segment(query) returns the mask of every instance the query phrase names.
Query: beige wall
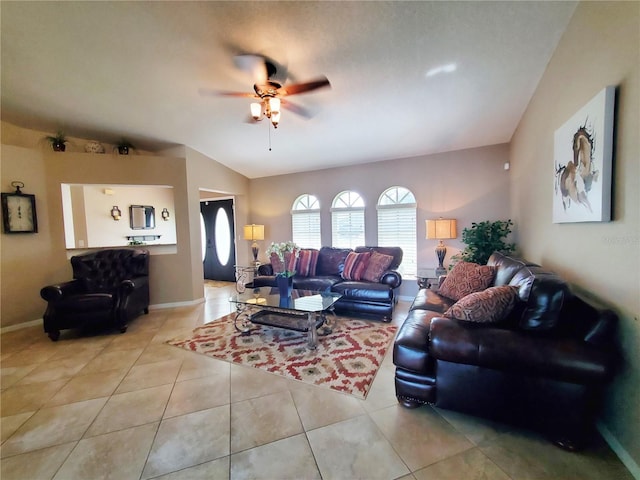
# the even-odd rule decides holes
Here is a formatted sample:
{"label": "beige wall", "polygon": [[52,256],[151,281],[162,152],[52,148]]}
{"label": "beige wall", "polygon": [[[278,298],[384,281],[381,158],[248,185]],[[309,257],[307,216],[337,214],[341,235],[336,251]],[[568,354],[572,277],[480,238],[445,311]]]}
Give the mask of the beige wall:
{"label": "beige wall", "polygon": [[[518,127],[511,144],[513,217],[519,225],[518,244],[526,257],[556,270],[582,290],[611,304],[620,315],[619,338],[623,348],[625,360],[621,371],[609,392],[602,421],[603,431],[628,467],[638,476],[640,460],[640,206],[639,170],[640,132],[639,116],[640,106],[640,2],[581,2],[578,7]],[[604,223],[552,224],[553,169],[553,132],[608,84],[617,86],[613,191],[613,221]]]}
{"label": "beige wall", "polygon": [[[37,234],[1,235],[0,326],[5,327],[40,319],[47,305],[39,296],[40,289],[45,285],[72,279],[68,253],[65,247],[61,183],[82,184],[136,185],[164,185],[173,187],[177,246],[168,252],[164,246],[148,246],[152,256],[150,267],[151,305],[160,305],[199,301],[203,298],[203,276],[200,249],[199,189],[222,190],[237,197],[238,210],[246,212],[246,199],[248,195],[248,179],[209,158],[195,152],[182,150],[184,157],[141,155],[120,156],[108,154],[98,155],[75,152],[55,153],[39,144],[43,134],[2,123],[2,138],[0,184],[2,191],[10,191],[10,181],[19,180],[25,183],[25,193],[34,193],[36,197],[39,230]],[[245,221],[247,214],[243,213],[241,221]]]}
{"label": "beige wall", "polygon": [[[265,250],[272,241],[291,240],[291,207],[297,197],[306,193],[315,195],[320,200],[322,245],[331,245],[331,202],[338,193],[350,189],[360,193],[367,207],[365,214],[365,233],[367,245],[377,245],[377,212],[375,207],[382,192],[391,186],[402,186],[411,190],[417,199],[417,267],[437,267],[437,259],[435,254],[436,240],[426,240],[425,220],[444,216],[458,219],[459,238],[446,241],[447,251],[446,265],[451,256],[464,247],[460,239],[461,230],[475,221],[509,219],[509,172],[503,168],[508,159],[508,145],[498,145],[433,155],[371,163],[363,165],[255,179],[251,180],[251,223],[265,224],[265,240],[260,243],[260,260],[265,261]],[[414,280],[403,282],[401,296],[412,296],[418,291]]]}

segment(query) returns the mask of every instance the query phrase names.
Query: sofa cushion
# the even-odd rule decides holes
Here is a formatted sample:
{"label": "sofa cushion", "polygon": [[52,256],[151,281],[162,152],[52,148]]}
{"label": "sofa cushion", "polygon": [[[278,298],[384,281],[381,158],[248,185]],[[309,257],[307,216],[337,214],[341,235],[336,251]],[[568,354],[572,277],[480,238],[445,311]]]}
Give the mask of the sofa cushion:
{"label": "sofa cushion", "polygon": [[301,249],[299,253],[296,269],[297,276],[298,275],[306,277],[313,276],[316,274],[316,268],[318,259],[319,251],[315,249]]}
{"label": "sofa cushion", "polygon": [[455,301],[437,293],[436,291],[429,289],[421,288],[416,295],[410,308],[410,311],[417,310],[426,310],[435,312],[442,316],[455,302]]}
{"label": "sofa cushion", "polygon": [[270,254],[270,262],[272,266],[274,275],[275,274],[283,273],[285,270],[292,271],[296,271],[297,257],[297,252],[284,252],[284,262],[280,260],[279,256],[275,253]]}
{"label": "sofa cushion", "polygon": [[462,298],[447,310],[444,315],[447,317],[468,321],[486,323],[500,322],[507,317],[513,308],[518,298],[517,294],[518,290],[516,287],[508,286],[500,286],[496,287],[491,287],[479,292],[472,293]]}
{"label": "sofa cushion", "polygon": [[352,251],[351,249],[344,249],[329,247],[322,247],[319,252],[318,260],[316,268],[316,275],[341,275],[344,267],[344,262],[348,253]]}
{"label": "sofa cushion", "polygon": [[361,279],[373,282],[379,282],[383,274],[389,267],[393,260],[392,256],[379,253],[376,251],[372,251],[366,268]]}
{"label": "sofa cushion", "polygon": [[439,293],[447,297],[457,301],[466,296],[472,293],[484,290],[492,284],[496,270],[495,266],[479,265],[474,263],[461,261],[456,264],[447,276],[439,289]]}
{"label": "sofa cushion", "polygon": [[357,253],[353,252],[349,252],[345,260],[342,276],[345,280],[354,280],[358,281],[362,279],[362,276],[366,269],[368,264],[369,258],[372,254],[369,252]]}

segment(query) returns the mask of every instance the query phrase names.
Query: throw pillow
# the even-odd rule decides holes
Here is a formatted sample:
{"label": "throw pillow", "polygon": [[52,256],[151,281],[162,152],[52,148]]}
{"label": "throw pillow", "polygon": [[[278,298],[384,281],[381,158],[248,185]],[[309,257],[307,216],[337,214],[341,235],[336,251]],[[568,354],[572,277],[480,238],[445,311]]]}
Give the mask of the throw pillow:
{"label": "throw pillow", "polygon": [[307,277],[316,275],[316,269],[319,253],[319,251],[314,249],[301,249],[299,253],[298,261],[297,266],[297,273],[298,275]]}
{"label": "throw pillow", "polygon": [[372,251],[368,263],[367,267],[362,276],[362,279],[371,282],[379,282],[383,274],[389,267],[393,260],[392,256]]}
{"label": "throw pillow", "polygon": [[457,301],[470,294],[476,292],[481,291],[491,286],[494,279],[497,267],[493,266],[481,265],[469,262],[460,261],[456,264],[446,277],[439,289],[439,293],[449,298]]}
{"label": "throw pillow", "polygon": [[344,269],[342,273],[342,278],[346,280],[351,280],[358,281],[362,279],[362,275],[366,269],[371,253],[367,252],[360,253],[350,252],[345,259]]}
{"label": "throw pillow", "polygon": [[[275,274],[283,273],[285,270],[292,271],[296,271],[297,262],[298,258],[295,252],[285,252],[284,257],[284,264],[280,259],[276,253],[272,253],[270,257],[270,262],[272,266],[274,275]],[[286,269],[284,268],[286,263]]]}
{"label": "throw pillow", "polygon": [[500,322],[507,317],[514,307],[518,298],[518,287],[510,286],[489,287],[482,291],[469,294],[457,302],[444,313],[446,317],[473,322],[490,323]]}

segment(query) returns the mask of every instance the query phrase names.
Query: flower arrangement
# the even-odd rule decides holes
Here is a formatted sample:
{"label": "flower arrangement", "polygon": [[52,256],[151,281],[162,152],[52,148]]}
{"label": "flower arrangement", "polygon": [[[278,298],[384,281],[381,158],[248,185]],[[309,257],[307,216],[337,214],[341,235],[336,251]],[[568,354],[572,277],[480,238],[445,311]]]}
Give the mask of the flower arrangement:
{"label": "flower arrangement", "polygon": [[300,249],[296,243],[292,241],[286,242],[272,242],[270,246],[266,250],[267,255],[271,256],[272,254],[276,254],[284,266],[285,269],[283,273],[277,274],[286,277],[292,277],[295,273],[295,271],[287,270],[287,264],[285,261],[285,254],[289,253],[293,254],[297,258]]}

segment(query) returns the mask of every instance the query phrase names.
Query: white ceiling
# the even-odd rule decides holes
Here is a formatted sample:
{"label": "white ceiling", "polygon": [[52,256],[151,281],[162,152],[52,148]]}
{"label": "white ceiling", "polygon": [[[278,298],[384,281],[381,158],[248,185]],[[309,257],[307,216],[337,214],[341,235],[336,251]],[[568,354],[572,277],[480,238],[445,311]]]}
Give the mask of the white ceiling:
{"label": "white ceiling", "polygon": [[[576,2],[90,2],[1,2],[1,87],[2,119],[23,126],[52,132],[62,127],[67,134],[112,143],[124,135],[141,148],[153,150],[179,144],[192,148],[251,178],[470,148],[509,141],[574,10]],[[268,151],[269,123],[247,124],[250,99],[201,96],[199,88],[252,92],[253,77],[234,66],[233,55],[242,52],[265,54],[288,67],[289,77],[285,83],[304,82],[325,74],[333,87],[288,98],[315,114],[307,120],[284,109],[279,128],[271,133],[272,151]],[[455,63],[456,71],[427,76],[429,70]]]}

